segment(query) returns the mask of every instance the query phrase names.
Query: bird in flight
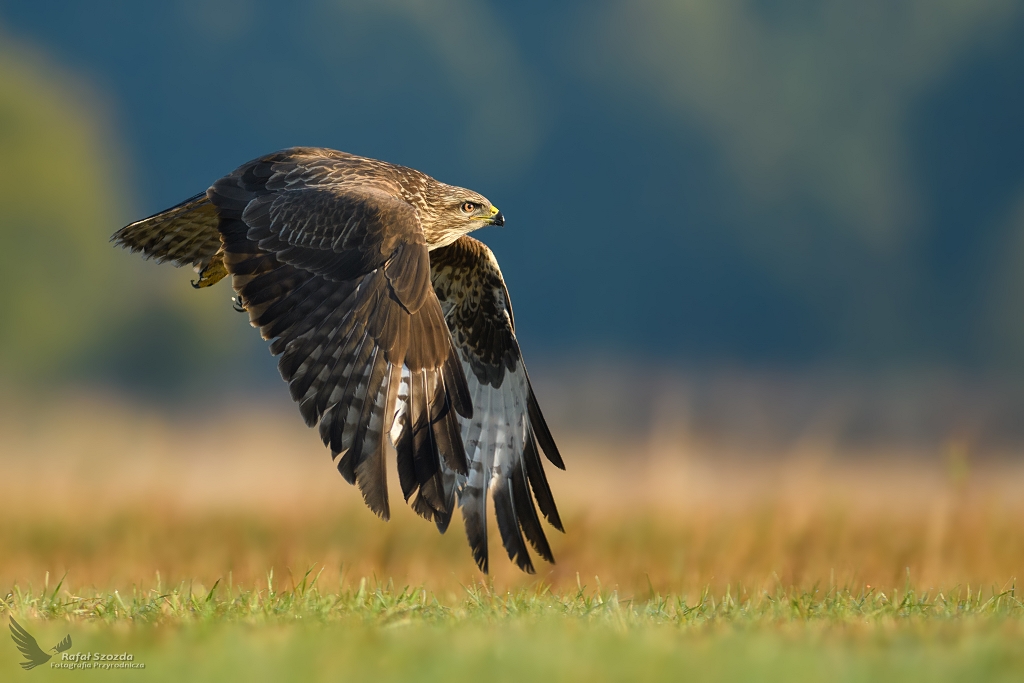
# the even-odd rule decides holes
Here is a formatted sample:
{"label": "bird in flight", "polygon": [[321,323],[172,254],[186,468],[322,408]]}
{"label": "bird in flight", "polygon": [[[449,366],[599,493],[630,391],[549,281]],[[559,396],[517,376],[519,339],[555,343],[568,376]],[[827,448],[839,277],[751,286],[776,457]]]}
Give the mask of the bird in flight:
{"label": "bird in flight", "polygon": [[[35,638],[30,634],[11,616],[9,620],[9,628],[17,648],[22,654],[26,661],[19,663],[23,669],[28,670],[45,663],[51,659],[52,655],[46,653],[39,646]],[[51,649],[55,654],[68,650],[73,643],[69,633],[56,645]]]}
{"label": "bird in flight", "polygon": [[120,229],[111,241],[160,262],[194,266],[200,276],[192,285],[203,289],[230,275],[237,305],[267,341],[306,425],[316,427],[344,479],[358,486],[368,507],[385,520],[390,514],[385,465],[387,443],[395,449],[401,491],[414,510],[444,533],[458,504],[474,558],[481,571],[488,572],[486,507],[489,491],[502,541],[511,560],[524,572],[535,572],[525,541],[546,561],[555,562],[536,509],[558,530],[564,530],[539,455],[559,468],[565,467],[536,399],[518,346],[508,291],[492,251],[467,233],[488,225],[504,225],[504,215],[479,193],[440,182],[413,169],[328,149],[296,147],[252,160],[177,206]]}

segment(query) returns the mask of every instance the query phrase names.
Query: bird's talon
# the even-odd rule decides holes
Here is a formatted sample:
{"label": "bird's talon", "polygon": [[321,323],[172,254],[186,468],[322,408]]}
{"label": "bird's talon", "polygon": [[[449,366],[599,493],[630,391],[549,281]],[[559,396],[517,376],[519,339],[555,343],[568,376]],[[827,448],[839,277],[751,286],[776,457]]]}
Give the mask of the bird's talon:
{"label": "bird's talon", "polygon": [[228,275],[226,268],[223,261],[223,253],[219,250],[210,260],[206,265],[200,268],[197,264],[197,271],[199,275],[199,279],[192,282],[192,286],[197,289],[212,286]]}

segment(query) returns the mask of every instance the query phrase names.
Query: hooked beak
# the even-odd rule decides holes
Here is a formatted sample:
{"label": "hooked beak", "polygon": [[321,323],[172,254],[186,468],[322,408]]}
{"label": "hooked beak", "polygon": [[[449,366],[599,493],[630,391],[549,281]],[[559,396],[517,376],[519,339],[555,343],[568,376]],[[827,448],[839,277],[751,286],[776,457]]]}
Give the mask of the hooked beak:
{"label": "hooked beak", "polygon": [[503,215],[498,208],[492,205],[490,208],[490,213],[486,216],[476,216],[472,217],[472,220],[476,220],[485,221],[487,225],[504,226],[505,220]]}
{"label": "hooked beak", "polygon": [[491,216],[490,221],[492,225],[500,226],[504,226],[505,222],[504,216],[497,207],[491,206]]}

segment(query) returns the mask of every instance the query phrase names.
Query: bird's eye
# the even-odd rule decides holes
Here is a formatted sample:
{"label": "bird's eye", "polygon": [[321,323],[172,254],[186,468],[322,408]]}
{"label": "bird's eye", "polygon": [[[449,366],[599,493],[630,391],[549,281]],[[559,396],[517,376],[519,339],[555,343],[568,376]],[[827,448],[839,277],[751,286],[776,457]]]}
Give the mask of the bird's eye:
{"label": "bird's eye", "polygon": [[469,214],[476,210],[477,204],[470,202],[466,202],[462,204],[461,209],[464,213]]}

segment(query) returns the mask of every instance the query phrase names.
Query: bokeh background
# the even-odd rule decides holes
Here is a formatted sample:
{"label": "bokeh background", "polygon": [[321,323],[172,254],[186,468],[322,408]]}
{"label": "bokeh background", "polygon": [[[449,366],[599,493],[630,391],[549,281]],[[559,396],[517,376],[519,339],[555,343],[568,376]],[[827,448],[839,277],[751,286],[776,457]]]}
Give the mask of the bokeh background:
{"label": "bokeh background", "polygon": [[[0,0],[0,383],[5,411],[2,453],[8,500],[64,500],[71,512],[146,503],[163,490],[170,509],[204,500],[252,501],[324,480],[324,500],[357,502],[291,406],[264,344],[231,307],[228,285],[193,292],[189,272],[144,262],[107,243],[116,228],[189,197],[251,157],[292,145],[326,146],[401,163],[486,194],[507,215],[507,227],[477,233],[496,252],[512,293],[520,340],[571,472],[556,482],[583,526],[601,504],[650,501],[645,482],[660,481],[661,502],[707,505],[675,516],[751,527],[724,500],[776,501],[781,563],[790,562],[817,503],[799,503],[809,490],[829,501],[829,481],[850,495],[889,490],[892,505],[924,500],[906,536],[933,538],[920,556],[880,548],[882,577],[933,565],[935,580],[1008,579],[1022,553],[970,570],[940,560],[985,555],[943,545],[966,500],[988,501],[977,519],[1019,520],[1011,485],[1024,439],[1024,6],[1012,0],[823,1],[785,0],[534,2],[451,0],[73,2]],[[4,580],[26,580],[87,555],[29,532],[8,538]],[[858,498],[849,519],[877,519],[878,526],[827,527],[870,541],[893,508]],[[682,549],[659,577],[707,582],[717,566],[713,547],[703,575]],[[649,536],[651,548],[700,543],[673,526]],[[837,563],[826,542],[813,572],[786,573],[795,582],[819,578]],[[735,577],[767,576],[781,564],[738,561]],[[623,581],[651,575],[638,540]],[[297,553],[306,560],[345,543],[328,535]],[[180,570],[215,577],[242,555]],[[1024,549],[1024,537],[1000,526],[992,545]],[[847,565],[855,578],[864,545],[852,545]],[[260,555],[257,542],[252,572],[287,555]],[[320,498],[295,493],[284,508]],[[747,545],[736,557],[771,557]],[[83,582],[113,576],[81,570]],[[632,498],[608,483],[631,482]],[[170,533],[154,521],[152,539]],[[256,415],[264,435],[252,440]],[[871,484],[895,476],[890,489]]]}

